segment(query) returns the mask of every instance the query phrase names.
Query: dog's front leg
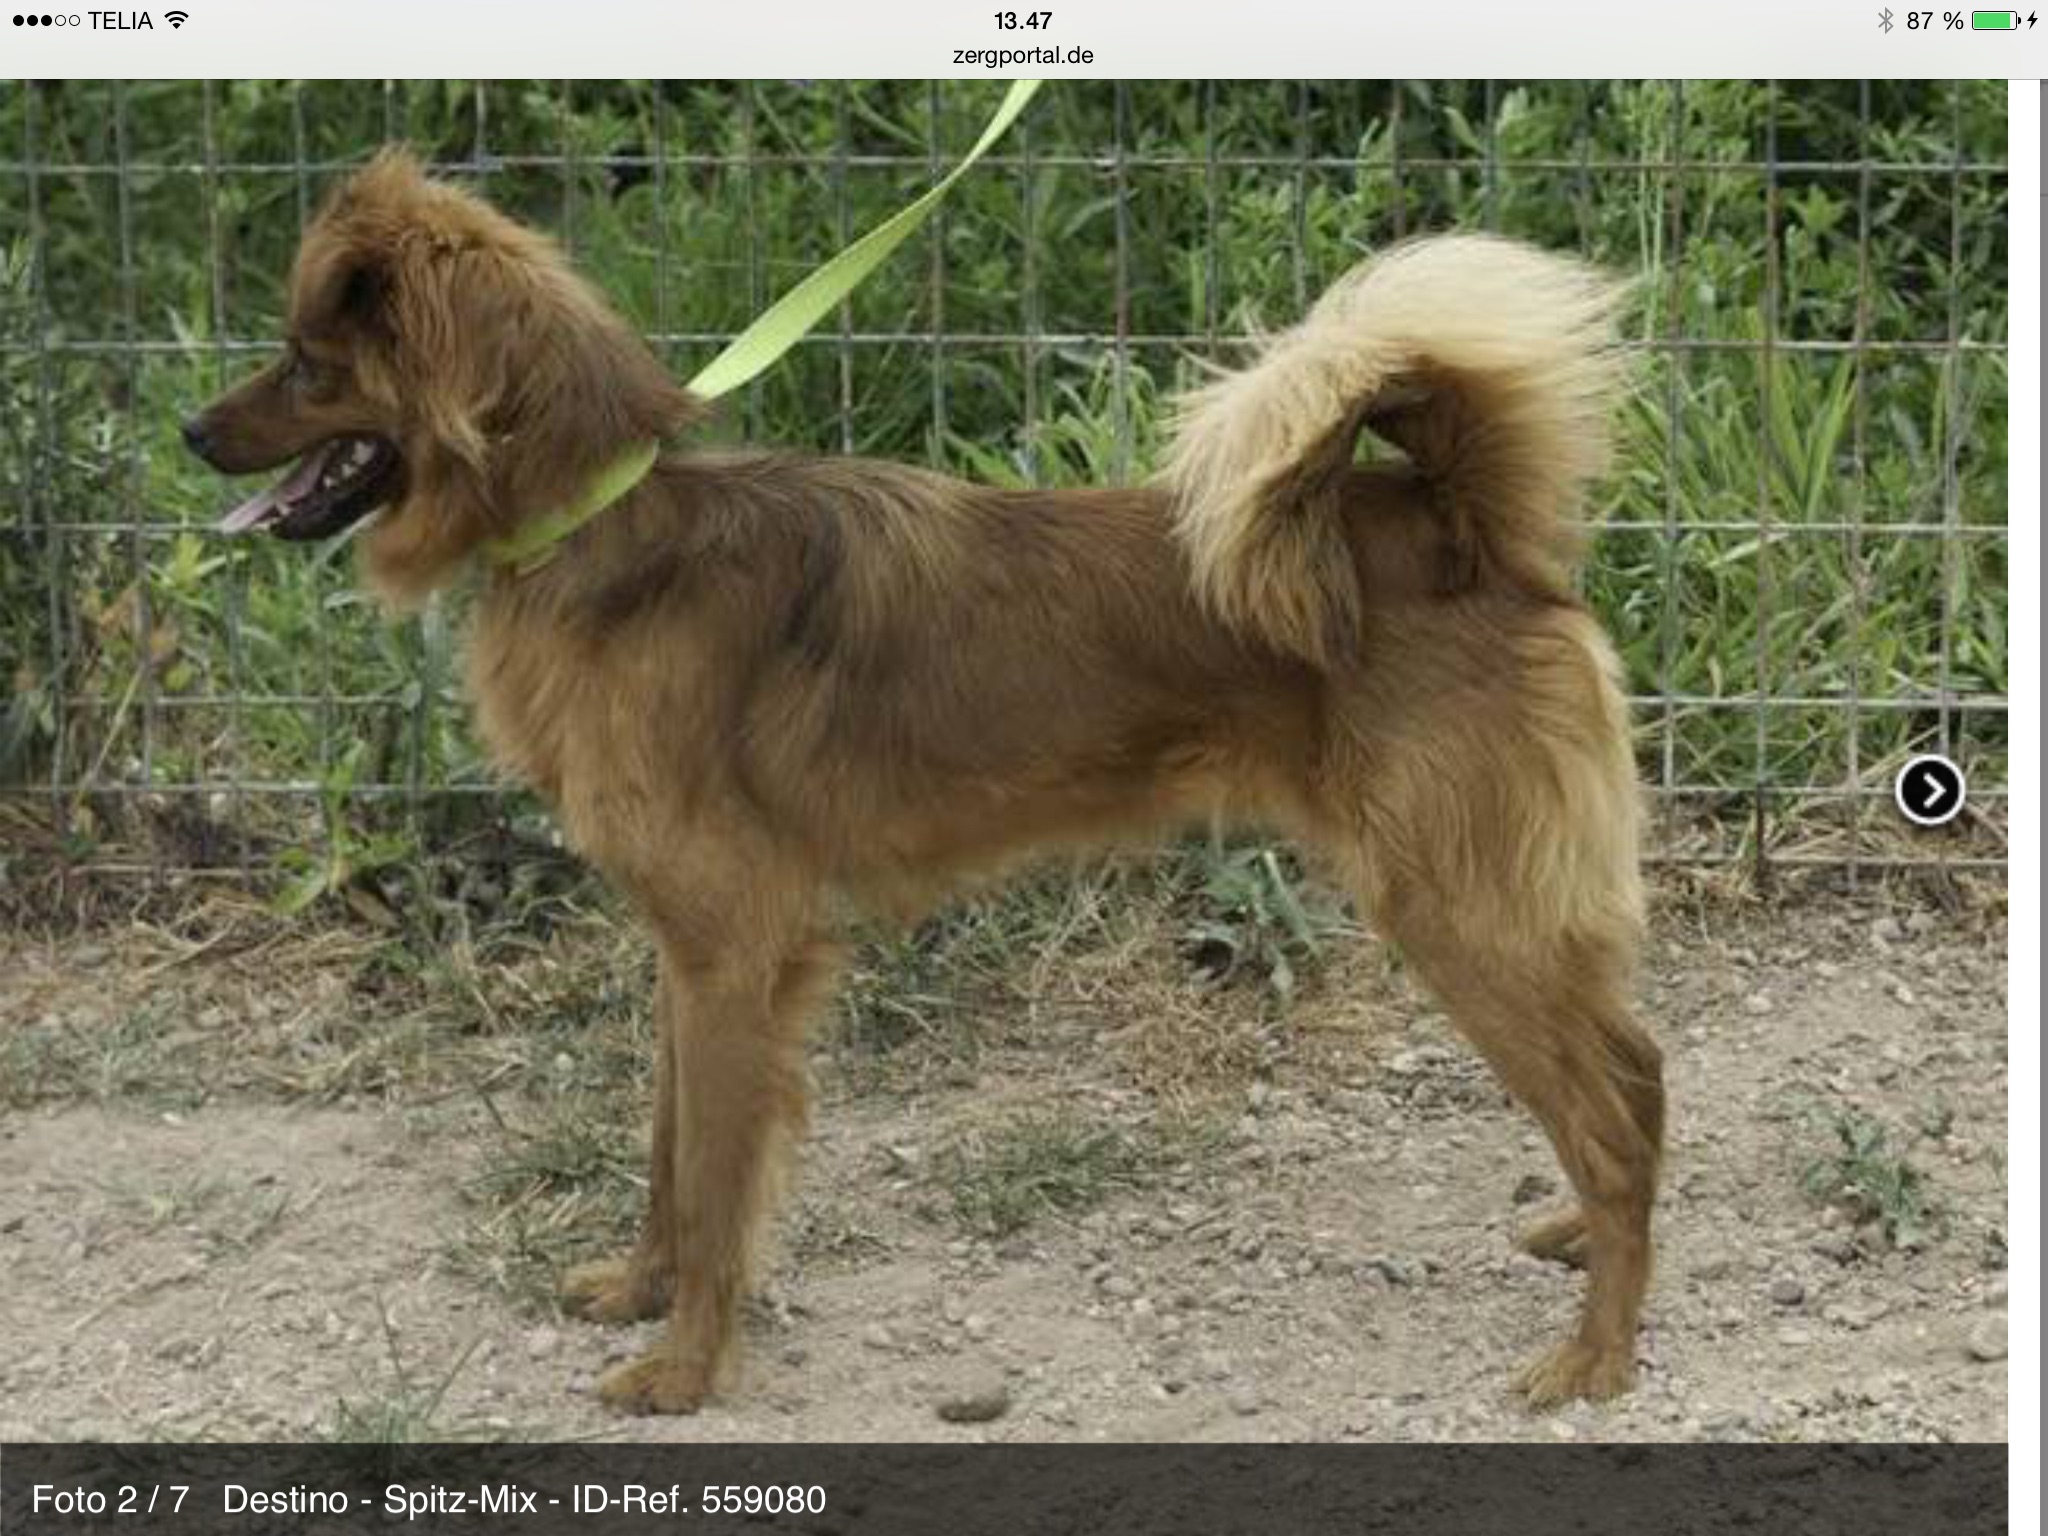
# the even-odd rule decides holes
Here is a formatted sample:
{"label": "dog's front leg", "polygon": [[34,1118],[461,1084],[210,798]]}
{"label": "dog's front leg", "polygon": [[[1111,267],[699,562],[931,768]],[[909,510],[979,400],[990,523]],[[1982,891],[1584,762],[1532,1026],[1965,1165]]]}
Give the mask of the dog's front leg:
{"label": "dog's front leg", "polygon": [[650,1208],[636,1246],[627,1253],[579,1265],[562,1275],[558,1294],[566,1310],[600,1323],[624,1323],[656,1317],[667,1311],[674,1292],[676,1124],[677,1081],[674,1060],[676,989],[663,966],[656,982],[652,1013],[655,1103],[650,1170]]}
{"label": "dog's front leg", "polygon": [[[792,979],[816,968],[800,946],[765,944],[759,931],[713,947],[718,958],[705,957],[701,939],[689,957],[663,945],[666,1048],[657,1054],[666,1080],[657,1091],[670,1103],[666,1126],[657,1114],[656,1155],[667,1145],[667,1167],[657,1173],[647,1241],[666,1241],[670,1296],[668,1334],[654,1351],[611,1372],[599,1386],[605,1399],[631,1412],[692,1412],[713,1391],[729,1361],[758,1226],[766,1212],[785,1150],[804,1122],[803,1005],[809,990]],[[662,1273],[657,1262],[640,1270],[642,1279]]]}

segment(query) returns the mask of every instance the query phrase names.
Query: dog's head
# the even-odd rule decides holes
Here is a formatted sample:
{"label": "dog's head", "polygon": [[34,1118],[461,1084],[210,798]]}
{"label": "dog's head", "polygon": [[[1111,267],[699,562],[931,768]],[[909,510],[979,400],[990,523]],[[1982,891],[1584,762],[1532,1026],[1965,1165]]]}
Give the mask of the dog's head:
{"label": "dog's head", "polygon": [[454,186],[428,179],[408,153],[389,149],[337,190],[303,237],[290,285],[284,355],[192,417],[183,427],[187,444],[212,467],[235,475],[293,466],[278,483],[241,504],[222,523],[229,532],[264,529],[290,541],[325,538],[382,509],[364,544],[371,582],[394,601],[416,600],[447,580],[478,544],[574,498],[610,463],[637,444],[676,431],[697,409],[628,326],[573,272],[558,247]]}

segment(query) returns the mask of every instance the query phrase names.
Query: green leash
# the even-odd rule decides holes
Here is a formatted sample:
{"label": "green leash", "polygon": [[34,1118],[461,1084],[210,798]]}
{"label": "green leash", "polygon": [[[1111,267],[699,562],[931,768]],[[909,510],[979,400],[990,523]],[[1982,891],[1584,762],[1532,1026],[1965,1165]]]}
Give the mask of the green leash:
{"label": "green leash", "polygon": [[[976,142],[954,168],[916,200],[845,248],[783,295],[719,353],[686,387],[699,398],[715,399],[753,380],[787,353],[923,224],[954,184],[1006,133],[1040,89],[1041,80],[1016,80]],[[562,540],[625,496],[645,478],[658,458],[659,443],[641,443],[606,467],[574,503],[530,519],[512,534],[484,545],[485,554],[494,562],[522,575],[547,563]]]}

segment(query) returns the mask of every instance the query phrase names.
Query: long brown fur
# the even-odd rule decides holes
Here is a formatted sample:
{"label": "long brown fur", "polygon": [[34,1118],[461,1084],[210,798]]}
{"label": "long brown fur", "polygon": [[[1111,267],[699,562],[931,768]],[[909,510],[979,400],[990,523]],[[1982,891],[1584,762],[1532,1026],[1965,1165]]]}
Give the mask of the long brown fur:
{"label": "long brown fur", "polygon": [[[1005,492],[873,460],[693,449],[674,437],[700,410],[543,237],[388,152],[343,188],[307,232],[293,279],[289,357],[213,405],[200,420],[213,462],[240,471],[275,465],[340,432],[380,432],[402,451],[406,485],[363,540],[367,579],[395,603],[413,603],[469,567],[480,543],[572,498],[617,454],[651,435],[671,441],[650,477],[530,575],[485,570],[467,670],[481,728],[499,762],[550,799],[567,834],[643,914],[659,951],[657,1096],[650,1219],[632,1253],[565,1278],[569,1304],[600,1319],[669,1316],[664,1342],[603,1380],[603,1396],[634,1411],[690,1411],[721,1381],[776,1169],[805,1120],[804,1018],[833,985],[840,904],[905,915],[1028,852],[1226,818],[1279,832],[1322,854],[1551,1139],[1580,1203],[1528,1236],[1535,1250],[1585,1262],[1589,1291],[1575,1333],[1518,1378],[1532,1403],[1619,1393],[1631,1383],[1662,1135],[1661,1058],[1627,1000],[1639,926],[1636,791],[1613,653],[1570,587],[1578,496],[1601,462],[1615,378],[1605,332],[1613,290],[1578,265],[1496,239],[1419,241],[1359,268],[1253,364],[1191,398],[1162,485],[1128,490]],[[1406,451],[1405,463],[1359,467],[1354,442],[1365,426]]]}

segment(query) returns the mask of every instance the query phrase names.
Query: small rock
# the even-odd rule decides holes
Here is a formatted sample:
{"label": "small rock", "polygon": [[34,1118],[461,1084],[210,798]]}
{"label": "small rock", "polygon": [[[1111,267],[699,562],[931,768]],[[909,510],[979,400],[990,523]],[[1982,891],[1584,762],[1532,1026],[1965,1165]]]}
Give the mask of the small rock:
{"label": "small rock", "polygon": [[1227,1395],[1227,1402],[1232,1412],[1242,1417],[1252,1417],[1260,1413],[1263,1405],[1256,1390],[1248,1385],[1241,1384],[1232,1388]]}
{"label": "small rock", "polygon": [[1894,1378],[1884,1374],[1874,1374],[1864,1379],[1855,1389],[1858,1399],[1865,1404],[1882,1404],[1892,1399],[1898,1389],[1894,1385]]}
{"label": "small rock", "polygon": [[1873,1301],[1863,1304],[1837,1304],[1826,1307],[1822,1314],[1824,1321],[1856,1331],[1867,1329],[1887,1316],[1888,1308],[1882,1301]]}
{"label": "small rock", "polygon": [[543,1325],[533,1329],[526,1335],[525,1346],[529,1358],[536,1359],[546,1358],[554,1353],[560,1344],[560,1336],[556,1329]]}
{"label": "small rock", "polygon": [[1769,1286],[1769,1297],[1774,1304],[1783,1307],[1797,1307],[1805,1301],[1807,1293],[1804,1284],[1797,1277],[1787,1274],[1782,1274],[1773,1278]]}
{"label": "small rock", "polygon": [[991,1374],[972,1381],[940,1398],[934,1406],[940,1420],[951,1423],[986,1423],[1002,1417],[1012,1405],[1009,1385],[998,1375]]}
{"label": "small rock", "polygon": [[1512,1203],[1517,1206],[1532,1204],[1547,1197],[1556,1191],[1556,1181],[1548,1175],[1533,1172],[1523,1176],[1516,1185],[1512,1193]]}
{"label": "small rock", "polygon": [[1762,992],[1750,994],[1744,1001],[1745,1012],[1754,1017],[1766,1016],[1772,1012],[1773,1004],[1768,995]]}
{"label": "small rock", "polygon": [[1999,1315],[1982,1319],[1968,1331],[1965,1347],[1970,1358],[1982,1363],[1993,1363],[2007,1358],[2007,1332],[2005,1316]]}
{"label": "small rock", "polygon": [[1420,1284],[1425,1277],[1420,1265],[1389,1256],[1374,1255],[1361,1260],[1360,1271],[1375,1274],[1390,1285],[1407,1287]]}
{"label": "small rock", "polygon": [[1862,1251],[1854,1236],[1850,1233],[1838,1231],[1827,1233],[1809,1244],[1811,1252],[1843,1265],[1853,1264],[1861,1257]]}
{"label": "small rock", "polygon": [[864,1347],[879,1351],[887,1351],[895,1348],[896,1340],[890,1329],[884,1324],[878,1322],[871,1324],[862,1331],[861,1340]]}
{"label": "small rock", "polygon": [[1871,925],[1870,936],[1873,944],[1880,949],[1886,948],[1901,942],[1905,937],[1905,929],[1895,917],[1887,915],[1879,918]]}

